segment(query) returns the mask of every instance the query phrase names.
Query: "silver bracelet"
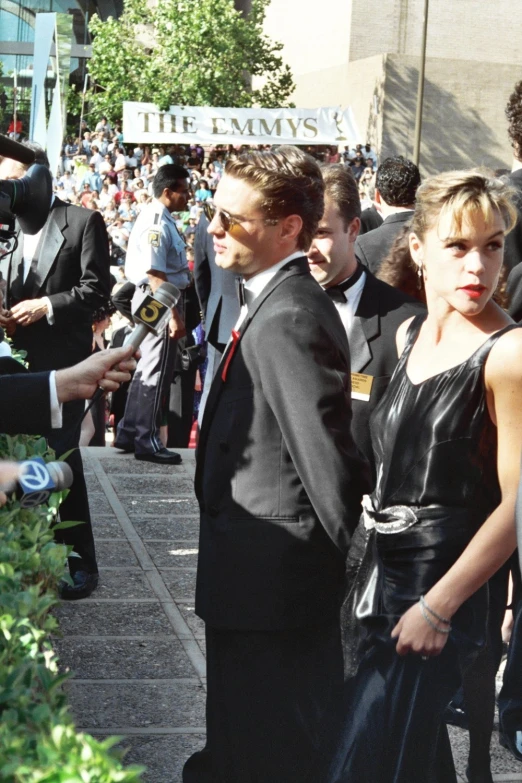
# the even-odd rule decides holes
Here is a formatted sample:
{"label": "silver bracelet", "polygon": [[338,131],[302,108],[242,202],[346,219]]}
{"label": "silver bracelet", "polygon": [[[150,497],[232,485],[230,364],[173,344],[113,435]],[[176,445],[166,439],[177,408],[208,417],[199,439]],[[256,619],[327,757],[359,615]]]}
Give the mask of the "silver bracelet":
{"label": "silver bracelet", "polygon": [[419,602],[419,607],[422,615],[426,622],[432,629],[438,633],[446,635],[450,633],[451,629],[451,625],[447,628],[442,628],[436,625],[431,619],[427,613],[423,605]]}
{"label": "silver bracelet", "polygon": [[433,610],[427,603],[424,595],[421,595],[419,600],[421,605],[433,616],[440,622],[444,624],[451,625],[451,620],[443,617]]}

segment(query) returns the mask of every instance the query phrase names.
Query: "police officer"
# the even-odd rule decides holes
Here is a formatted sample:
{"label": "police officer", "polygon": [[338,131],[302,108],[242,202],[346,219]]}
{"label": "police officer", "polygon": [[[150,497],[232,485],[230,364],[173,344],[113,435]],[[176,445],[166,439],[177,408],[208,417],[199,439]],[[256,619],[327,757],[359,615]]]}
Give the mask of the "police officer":
{"label": "police officer", "polygon": [[[126,278],[137,286],[132,302],[132,312],[136,311],[145,296],[151,294],[166,280],[182,290],[190,284],[190,275],[185,252],[185,244],[170,213],[186,210],[189,194],[188,171],[175,163],[160,167],[153,181],[153,201],[140,212],[130,235],[125,266]],[[161,335],[149,334],[141,344],[141,357],[129,390],[124,416],[118,425],[115,446],[128,453],[134,451],[136,459],[162,464],[179,464],[182,456],[165,448],[160,439],[162,405],[172,379],[176,350],[176,340],[185,335],[184,322],[175,308],[170,322]]]}

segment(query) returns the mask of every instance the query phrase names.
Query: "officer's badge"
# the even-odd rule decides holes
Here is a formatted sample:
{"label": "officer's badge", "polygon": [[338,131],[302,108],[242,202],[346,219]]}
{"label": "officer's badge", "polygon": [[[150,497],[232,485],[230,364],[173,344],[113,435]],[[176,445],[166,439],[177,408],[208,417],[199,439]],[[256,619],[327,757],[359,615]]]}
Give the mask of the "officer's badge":
{"label": "officer's badge", "polygon": [[161,237],[160,231],[155,229],[151,229],[148,233],[148,242],[152,247],[159,248],[160,244],[160,235]]}

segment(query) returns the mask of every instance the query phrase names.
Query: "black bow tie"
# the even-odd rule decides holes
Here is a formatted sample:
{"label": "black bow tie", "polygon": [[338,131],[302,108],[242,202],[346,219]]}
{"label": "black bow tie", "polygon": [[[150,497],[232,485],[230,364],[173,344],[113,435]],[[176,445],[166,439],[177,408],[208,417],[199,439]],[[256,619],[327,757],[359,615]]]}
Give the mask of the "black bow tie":
{"label": "black bow tie", "polygon": [[336,303],[346,303],[347,298],[344,292],[357,283],[361,276],[364,270],[363,266],[361,264],[357,264],[357,268],[353,275],[341,283],[324,289],[327,295]]}
{"label": "black bow tie", "polygon": [[237,289],[240,307],[247,306],[247,308],[254,298],[253,294],[245,286],[245,281],[241,278],[237,278]]}

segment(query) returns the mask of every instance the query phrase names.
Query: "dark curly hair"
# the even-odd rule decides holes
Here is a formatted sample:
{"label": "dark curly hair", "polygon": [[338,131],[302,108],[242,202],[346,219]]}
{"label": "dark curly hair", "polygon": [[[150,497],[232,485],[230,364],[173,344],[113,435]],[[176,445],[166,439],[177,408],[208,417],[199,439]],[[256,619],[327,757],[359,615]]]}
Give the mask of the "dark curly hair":
{"label": "dark curly hair", "polygon": [[519,158],[522,154],[522,81],[519,81],[515,86],[514,90],[508,100],[505,111],[506,116],[509,124],[508,133],[516,157]]}
{"label": "dark curly hair", "polygon": [[376,188],[388,206],[397,207],[407,207],[413,205],[417,189],[421,181],[419,169],[415,164],[402,156],[386,158],[377,169],[376,178]]}
{"label": "dark curly hair", "polygon": [[92,323],[94,324],[98,323],[102,321],[106,318],[111,317],[116,311],[116,307],[112,304],[109,300],[105,305],[103,305],[92,313]]}

